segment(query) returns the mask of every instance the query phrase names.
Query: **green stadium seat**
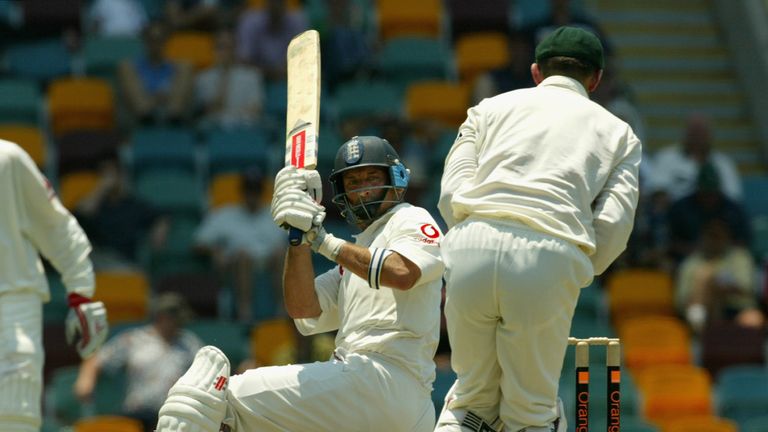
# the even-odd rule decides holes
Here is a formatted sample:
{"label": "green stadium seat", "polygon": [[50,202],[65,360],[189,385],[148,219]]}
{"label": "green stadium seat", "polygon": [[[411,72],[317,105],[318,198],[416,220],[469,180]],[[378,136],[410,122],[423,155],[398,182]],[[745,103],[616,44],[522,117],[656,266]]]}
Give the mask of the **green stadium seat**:
{"label": "green stadium seat", "polygon": [[191,131],[183,128],[171,128],[159,127],[157,128],[142,128],[135,131],[132,138],[130,152],[132,163],[133,173],[137,176],[143,172],[159,168],[166,170],[173,168],[184,170],[191,173],[196,172],[197,162],[195,148],[195,137]]}
{"label": "green stadium seat", "polygon": [[386,81],[354,81],[340,84],[337,89],[334,97],[338,119],[342,122],[347,120],[383,117],[400,117],[403,109],[403,93],[394,85]]}
{"label": "green stadium seat", "polygon": [[8,72],[13,76],[29,78],[44,83],[58,77],[69,75],[71,68],[71,57],[62,38],[56,38],[29,42],[17,43],[8,47],[5,53],[5,62]]}
{"label": "green stadium seat", "polygon": [[386,42],[377,56],[377,69],[380,75],[388,81],[397,85],[399,89],[404,90],[411,82],[426,80],[444,80],[450,78],[450,67],[453,61],[453,55],[451,50],[441,39],[425,37],[404,37],[392,38]]}
{"label": "green stadium seat", "polygon": [[40,125],[43,100],[42,94],[37,84],[32,80],[25,78],[6,78],[0,80],[0,123],[18,123],[31,125],[35,126]]}
{"label": "green stadium seat", "polygon": [[196,334],[205,344],[214,345],[226,354],[232,365],[233,369],[249,355],[250,350],[249,327],[245,324],[237,322],[218,320],[198,320],[192,321],[186,328]]}
{"label": "green stadium seat", "polygon": [[200,184],[196,176],[187,172],[171,170],[145,172],[135,179],[135,191],[137,196],[152,205],[160,211],[171,214],[196,215],[201,213],[205,197]]}
{"label": "green stadium seat", "polygon": [[107,79],[114,82],[118,66],[121,61],[138,57],[144,52],[143,42],[138,38],[133,37],[109,36],[91,36],[85,40],[83,48],[83,57],[86,73],[91,76],[95,76]]}
{"label": "green stadium seat", "polygon": [[243,129],[225,130],[218,129],[209,131],[204,140],[208,153],[209,176],[225,172],[240,172],[251,166],[256,165],[264,169],[268,166],[270,155],[278,149],[282,155],[282,148],[272,145],[267,131],[260,128],[241,128]]}

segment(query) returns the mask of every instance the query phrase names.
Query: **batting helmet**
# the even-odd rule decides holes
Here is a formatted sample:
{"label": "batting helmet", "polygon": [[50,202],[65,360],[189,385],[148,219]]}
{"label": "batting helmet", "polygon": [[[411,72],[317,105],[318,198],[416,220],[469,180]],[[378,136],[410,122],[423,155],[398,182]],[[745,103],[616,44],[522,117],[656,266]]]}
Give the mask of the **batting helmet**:
{"label": "batting helmet", "polygon": [[[334,163],[334,167],[329,178],[332,187],[333,195],[332,201],[338,208],[344,218],[353,225],[368,224],[379,216],[378,211],[383,203],[390,202],[397,204],[403,201],[410,177],[409,171],[401,161],[396,151],[386,140],[375,136],[355,136],[343,144],[337,152]],[[370,202],[350,203],[346,195],[343,182],[343,173],[350,170],[368,166],[383,167],[388,172],[389,181],[388,185],[362,188],[354,191],[377,189],[382,191]],[[387,199],[387,193],[390,189],[394,191],[394,199]]]}

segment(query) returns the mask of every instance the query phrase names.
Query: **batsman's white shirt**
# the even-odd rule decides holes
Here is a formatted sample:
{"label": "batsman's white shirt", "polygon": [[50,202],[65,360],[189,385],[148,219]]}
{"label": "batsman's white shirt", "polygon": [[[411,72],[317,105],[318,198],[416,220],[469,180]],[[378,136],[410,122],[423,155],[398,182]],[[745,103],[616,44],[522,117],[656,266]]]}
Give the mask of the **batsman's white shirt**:
{"label": "batsman's white shirt", "polygon": [[434,409],[430,393],[435,374],[434,356],[439,338],[441,290],[443,266],[439,251],[440,231],[432,216],[424,209],[403,203],[389,211],[356,237],[356,244],[365,247],[387,248],[404,256],[420,268],[422,276],[410,290],[405,291],[382,287],[377,290],[369,287],[367,281],[337,266],[314,279],[322,311],[318,318],[294,320],[301,334],[307,335],[337,330],[335,359],[309,364],[258,368],[232,378],[228,389],[229,415],[236,418],[236,431],[430,431],[434,425]]}
{"label": "batsman's white shirt", "polygon": [[43,254],[61,274],[68,292],[76,292],[87,297],[93,297],[94,281],[91,263],[88,257],[90,244],[74,217],[63,207],[51,187],[27,153],[14,143],[0,140],[0,328],[0,412],[0,430],[18,430],[20,424],[37,431],[41,422],[40,403],[42,380],[43,351],[42,342],[42,303],[48,300],[50,295],[39,253]]}
{"label": "batsman's white shirt", "polygon": [[[624,249],[632,229],[638,197],[638,173],[642,147],[629,125],[589,99],[581,83],[563,76],[551,76],[534,88],[517,90],[490,98],[471,108],[446,159],[439,208],[450,229],[441,249],[446,267],[446,318],[452,350],[452,365],[458,376],[455,398],[446,405],[452,410],[469,409],[491,421],[499,415],[508,431],[554,422],[558,379],[579,289],[607,268]],[[439,421],[438,431],[459,430],[457,425]]]}

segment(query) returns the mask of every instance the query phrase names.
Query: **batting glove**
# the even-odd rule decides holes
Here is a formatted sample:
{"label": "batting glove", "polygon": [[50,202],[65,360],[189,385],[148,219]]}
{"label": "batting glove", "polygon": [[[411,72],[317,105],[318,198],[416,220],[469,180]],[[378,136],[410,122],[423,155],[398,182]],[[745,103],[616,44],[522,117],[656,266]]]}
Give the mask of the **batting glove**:
{"label": "batting glove", "polygon": [[68,295],[69,310],[65,324],[65,331],[67,343],[75,346],[82,359],[91,356],[103,344],[107,337],[108,331],[107,313],[103,302],[94,302],[90,299],[81,295],[74,293]]}
{"label": "batting glove", "polygon": [[322,181],[319,173],[315,170],[310,170],[302,169],[289,165],[280,170],[275,177],[274,190],[274,196],[281,195],[284,191],[296,189],[304,191],[318,203],[322,201]]}
{"label": "batting glove", "polygon": [[313,228],[305,233],[302,239],[303,243],[309,244],[313,251],[322,255],[328,259],[335,262],[336,258],[340,252],[341,248],[345,241],[334,236],[326,231],[321,224],[311,227]]}
{"label": "batting glove", "polygon": [[326,215],[325,208],[314,201],[305,191],[297,189],[283,190],[281,194],[273,197],[272,206],[271,210],[273,219],[276,224],[283,228],[293,227],[305,232],[309,231],[312,227],[321,225]]}

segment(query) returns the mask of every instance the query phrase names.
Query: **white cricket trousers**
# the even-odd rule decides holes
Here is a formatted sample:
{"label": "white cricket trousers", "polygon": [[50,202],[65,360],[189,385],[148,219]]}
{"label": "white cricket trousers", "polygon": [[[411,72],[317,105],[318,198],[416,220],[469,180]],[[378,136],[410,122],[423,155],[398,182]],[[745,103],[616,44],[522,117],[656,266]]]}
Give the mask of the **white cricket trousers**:
{"label": "white cricket trousers", "polygon": [[376,354],[346,354],[342,359],[298,365],[262,367],[231,377],[228,389],[228,410],[226,418],[234,418],[233,432],[270,431],[319,432],[429,432],[434,428],[435,410],[430,394],[409,372]]}
{"label": "white cricket trousers", "polygon": [[[451,364],[457,375],[454,399],[447,403],[448,410],[470,410],[491,422],[500,417],[506,431],[518,431],[529,426],[545,426],[556,419],[558,383],[573,314],[581,287],[587,286],[593,278],[593,267],[587,256],[570,242],[535,231],[515,221],[472,217],[457,225],[448,232],[441,246],[441,252],[446,268],[446,300],[445,311],[450,344],[452,348]],[[441,428],[438,424],[439,431],[462,430],[457,427]]]}
{"label": "white cricket trousers", "polygon": [[42,301],[38,294],[31,292],[7,292],[0,295],[0,432],[37,432],[41,425],[41,409],[42,371],[44,358],[42,340]]}

